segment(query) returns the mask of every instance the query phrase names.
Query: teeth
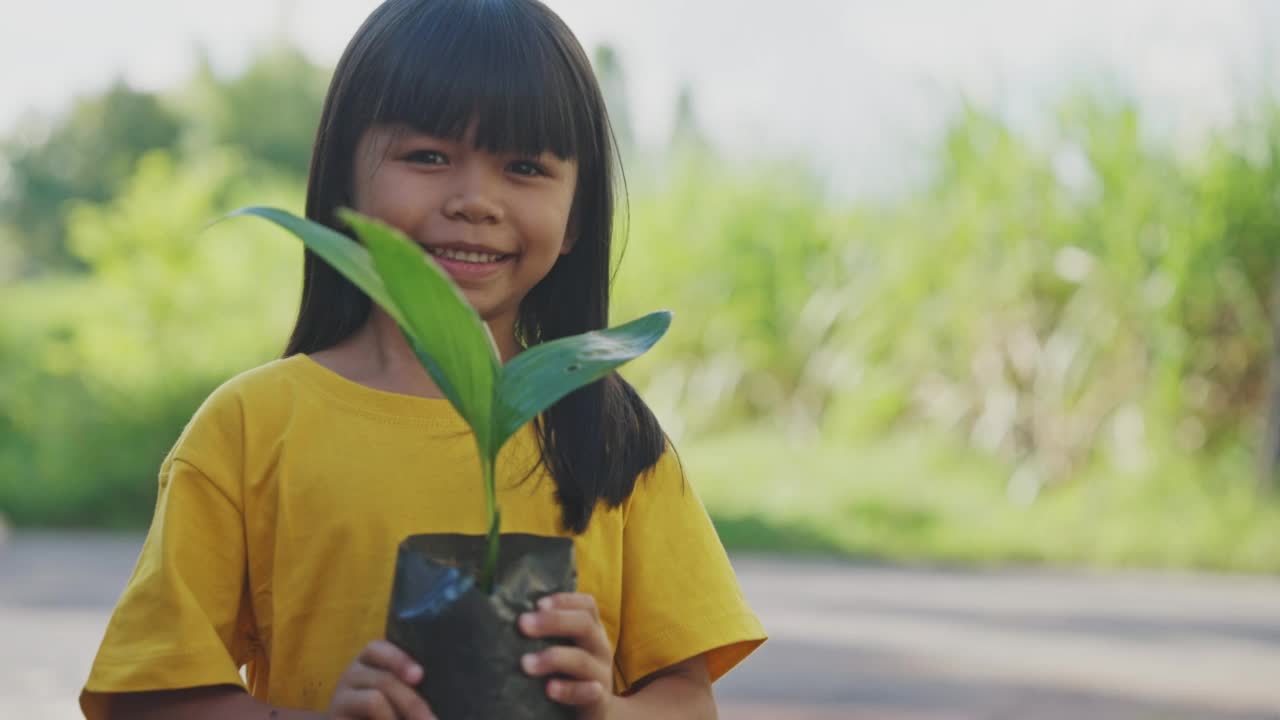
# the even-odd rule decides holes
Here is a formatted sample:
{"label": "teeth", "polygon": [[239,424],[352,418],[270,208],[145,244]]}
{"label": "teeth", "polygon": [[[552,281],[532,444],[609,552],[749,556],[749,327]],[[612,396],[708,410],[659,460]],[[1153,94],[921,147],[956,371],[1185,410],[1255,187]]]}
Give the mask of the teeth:
{"label": "teeth", "polygon": [[503,255],[461,251],[451,249],[429,248],[428,251],[433,255],[448,259],[474,263],[490,263],[495,262],[503,258]]}

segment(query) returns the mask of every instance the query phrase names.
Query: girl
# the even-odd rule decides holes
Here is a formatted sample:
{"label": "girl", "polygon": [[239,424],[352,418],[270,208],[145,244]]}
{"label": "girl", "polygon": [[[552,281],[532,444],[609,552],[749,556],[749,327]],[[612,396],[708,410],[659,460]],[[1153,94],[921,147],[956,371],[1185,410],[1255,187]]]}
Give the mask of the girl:
{"label": "girl", "polygon": [[[327,264],[307,254],[300,314],[284,357],[232,379],[203,403],[161,466],[156,514],[135,571],[115,611],[80,701],[87,718],[430,718],[430,710],[412,689],[423,671],[382,637],[397,545],[407,535],[426,532],[485,533],[478,457],[466,426],[418,363],[393,321]],[[504,361],[531,345],[606,326],[615,156],[603,101],[583,50],[562,21],[536,0],[386,0],[359,29],[337,66],[322,114],[308,185],[306,216],[342,230],[333,213],[345,205],[398,227],[448,272],[491,329]],[[498,465],[504,531],[574,537],[580,593],[553,597],[519,623],[530,636],[571,638],[574,643],[524,658],[524,672],[547,679],[547,695],[590,719],[715,717],[710,685],[764,641],[762,627],[745,603],[719,540],[649,409],[626,382],[614,374],[565,398],[510,440]]]}

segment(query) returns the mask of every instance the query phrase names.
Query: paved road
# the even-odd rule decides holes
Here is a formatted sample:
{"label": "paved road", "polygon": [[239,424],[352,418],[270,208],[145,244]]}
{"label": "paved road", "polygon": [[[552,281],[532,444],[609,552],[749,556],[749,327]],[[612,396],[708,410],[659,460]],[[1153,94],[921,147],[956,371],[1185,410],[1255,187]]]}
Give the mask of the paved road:
{"label": "paved road", "polygon": [[[716,687],[727,720],[1280,720],[1280,579],[1017,571],[982,572],[832,564],[739,557],[735,559],[747,595],[772,633],[772,641]],[[55,720],[77,717],[74,702],[110,609],[135,560],[140,540],[135,536],[18,534],[0,549],[0,719]]]}

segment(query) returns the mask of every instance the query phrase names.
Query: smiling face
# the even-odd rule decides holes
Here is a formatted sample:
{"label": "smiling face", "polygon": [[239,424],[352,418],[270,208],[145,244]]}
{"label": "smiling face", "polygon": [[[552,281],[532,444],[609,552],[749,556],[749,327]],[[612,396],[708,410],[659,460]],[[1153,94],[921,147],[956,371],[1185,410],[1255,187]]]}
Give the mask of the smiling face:
{"label": "smiling face", "polygon": [[501,348],[514,341],[514,326],[522,299],[549,272],[560,256],[571,251],[573,238],[567,236],[577,179],[577,164],[546,152],[534,157],[490,152],[476,147],[474,122],[459,141],[435,137],[402,127],[372,126],[361,138],[356,151],[352,192],[354,209],[397,228],[422,247],[452,278],[481,317],[488,323]]}

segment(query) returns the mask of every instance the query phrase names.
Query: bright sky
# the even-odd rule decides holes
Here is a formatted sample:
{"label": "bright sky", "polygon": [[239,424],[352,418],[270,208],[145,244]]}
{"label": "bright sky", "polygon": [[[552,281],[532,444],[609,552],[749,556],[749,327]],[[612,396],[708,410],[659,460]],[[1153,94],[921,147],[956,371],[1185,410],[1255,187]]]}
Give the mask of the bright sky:
{"label": "bright sky", "polygon": [[[659,142],[669,131],[673,101],[682,82],[694,87],[699,117],[713,138],[733,155],[804,153],[814,158],[839,186],[872,192],[896,185],[912,173],[919,146],[932,140],[959,91],[1003,106],[1015,116],[1080,78],[1106,76],[1130,89],[1159,112],[1173,133],[1190,133],[1228,117],[1234,102],[1256,84],[1268,49],[1264,38],[1280,29],[1280,4],[1263,0],[966,0],[788,0],[548,0],[589,47],[608,41],[620,50],[631,85],[631,103],[641,141]],[[241,67],[252,50],[284,34],[321,62],[332,64],[361,20],[377,3],[373,0],[71,0],[67,2],[10,2],[0,26],[0,133],[31,107],[50,112],[66,105],[74,94],[95,91],[121,73],[136,86],[159,89],[179,83],[192,69],[195,45],[206,46],[218,67],[231,71]]]}

